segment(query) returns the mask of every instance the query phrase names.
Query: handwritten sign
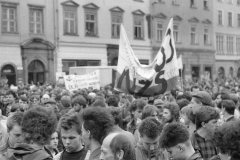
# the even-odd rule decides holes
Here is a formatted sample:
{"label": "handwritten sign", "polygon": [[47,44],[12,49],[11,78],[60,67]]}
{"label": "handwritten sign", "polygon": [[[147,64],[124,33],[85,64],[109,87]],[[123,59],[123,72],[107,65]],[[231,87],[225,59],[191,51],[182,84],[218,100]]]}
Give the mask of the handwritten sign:
{"label": "handwritten sign", "polygon": [[65,75],[64,78],[65,83],[65,87],[70,91],[86,88],[90,88],[90,87],[94,89],[100,89],[100,75],[99,70],[96,70],[96,71],[83,75]]}

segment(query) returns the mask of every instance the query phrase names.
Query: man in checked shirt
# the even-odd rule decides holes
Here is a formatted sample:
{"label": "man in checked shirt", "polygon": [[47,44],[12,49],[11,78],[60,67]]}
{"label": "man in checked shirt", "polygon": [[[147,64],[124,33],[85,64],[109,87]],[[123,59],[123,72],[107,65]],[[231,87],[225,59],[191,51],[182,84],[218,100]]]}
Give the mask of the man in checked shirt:
{"label": "man in checked shirt", "polygon": [[213,142],[213,135],[217,125],[217,122],[220,116],[218,111],[214,108],[209,106],[201,106],[196,112],[195,114],[196,118],[195,116],[196,131],[193,133],[192,138],[192,142],[194,149],[199,151],[202,156],[204,160],[207,160],[214,156],[218,154],[216,147]]}

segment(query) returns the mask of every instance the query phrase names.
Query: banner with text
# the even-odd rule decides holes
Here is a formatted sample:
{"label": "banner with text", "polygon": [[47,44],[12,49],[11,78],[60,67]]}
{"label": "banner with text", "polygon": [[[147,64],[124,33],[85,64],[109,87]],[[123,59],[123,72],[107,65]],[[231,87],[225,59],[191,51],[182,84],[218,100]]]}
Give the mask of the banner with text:
{"label": "banner with text", "polygon": [[115,89],[121,91],[132,94],[142,96],[152,96],[162,94],[168,90],[175,88],[178,82],[179,73],[177,57],[173,35],[173,19],[171,19],[167,29],[160,49],[158,53],[152,63],[148,65],[144,65],[140,64],[139,60],[135,55],[130,45],[127,35],[123,26],[121,26],[121,30],[119,46],[119,52],[116,81],[115,85]]}
{"label": "banner with text", "polygon": [[100,89],[100,74],[99,70],[96,70],[96,71],[83,75],[66,75],[64,76],[65,86],[69,91],[71,91],[79,89],[87,88]]}

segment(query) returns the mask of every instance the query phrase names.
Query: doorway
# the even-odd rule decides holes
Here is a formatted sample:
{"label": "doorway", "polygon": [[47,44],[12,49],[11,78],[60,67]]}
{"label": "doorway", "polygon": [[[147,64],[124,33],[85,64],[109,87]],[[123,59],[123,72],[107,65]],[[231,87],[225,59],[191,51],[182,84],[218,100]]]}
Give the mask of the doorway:
{"label": "doorway", "polygon": [[7,82],[9,86],[13,84],[14,85],[16,85],[16,73],[15,68],[10,64],[6,64],[8,65],[3,66],[1,72],[1,76],[6,78],[7,80]]}
{"label": "doorway", "polygon": [[28,83],[31,84],[42,84],[40,85],[44,84],[45,80],[45,68],[43,63],[39,60],[33,60],[28,66]]}

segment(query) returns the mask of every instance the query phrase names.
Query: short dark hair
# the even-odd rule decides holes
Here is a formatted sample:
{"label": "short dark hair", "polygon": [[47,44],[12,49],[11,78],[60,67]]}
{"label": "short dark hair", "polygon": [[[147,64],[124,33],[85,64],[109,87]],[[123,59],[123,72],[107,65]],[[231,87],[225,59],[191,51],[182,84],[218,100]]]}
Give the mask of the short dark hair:
{"label": "short dark hair", "polygon": [[206,123],[210,121],[211,120],[215,119],[219,119],[220,116],[218,110],[215,109],[215,108],[208,106],[200,106],[200,108],[196,111],[195,115],[195,119],[196,129],[198,129],[202,127],[202,122],[205,122]]}
{"label": "short dark hair", "polygon": [[87,130],[89,130],[92,137],[94,139],[100,143],[101,144],[103,140],[107,135],[110,131],[114,125],[114,121],[112,116],[110,112],[105,108],[99,107],[91,107],[84,109],[81,115],[83,122],[83,127]]}
{"label": "short dark hair", "polygon": [[234,115],[234,113],[236,106],[235,108],[235,103],[231,100],[223,100],[221,103],[222,106],[228,114],[233,115]]}
{"label": "short dark hair", "polygon": [[142,99],[137,99],[133,101],[130,106],[130,112],[133,112],[137,110],[138,109],[143,110],[144,107],[147,103]]}
{"label": "short dark hair", "polygon": [[60,133],[61,129],[68,130],[72,129],[74,126],[75,128],[77,132],[77,133],[81,135],[82,134],[81,123],[82,125],[81,120],[78,114],[73,112],[69,113],[67,113],[62,116],[59,122],[58,126],[58,130]]}
{"label": "short dark hair", "polygon": [[79,96],[75,96],[72,100],[72,105],[77,104],[84,106],[82,107],[85,108],[86,107],[87,101],[88,100],[84,99],[86,98],[81,95],[77,95]]}
{"label": "short dark hair", "polygon": [[240,153],[240,132],[240,120],[235,120],[237,121],[231,121],[227,122],[220,126],[216,128],[214,135],[214,138],[213,138],[216,145],[220,151],[221,153],[226,154],[232,155],[235,153]]}
{"label": "short dark hair", "polygon": [[37,107],[32,108],[25,112],[22,123],[22,127],[23,135],[25,135],[25,139],[27,143],[33,142],[42,145],[44,145],[48,143],[51,137],[52,133],[54,133],[56,130],[56,126],[57,120],[56,116],[52,111],[41,106],[37,106]]}
{"label": "short dark hair", "polygon": [[122,112],[121,108],[117,107],[111,107],[110,109],[112,117],[113,115],[115,125],[117,125],[121,126],[122,124],[122,120],[123,116],[122,118]]}
{"label": "short dark hair", "polygon": [[131,140],[125,135],[123,134],[119,134],[115,136],[112,140],[110,144],[110,147],[115,157],[116,155],[116,154],[122,150],[124,151],[123,160],[136,160],[135,149],[135,147]]}
{"label": "short dark hair", "polygon": [[108,105],[109,106],[118,107],[119,99],[120,98],[116,95],[112,95],[108,97],[106,101],[106,102]]}
{"label": "short dark hair", "polygon": [[163,126],[159,121],[152,117],[147,117],[149,118],[144,119],[141,123],[139,127],[139,132],[142,138],[144,135],[151,139],[154,139],[158,137],[161,133]]}
{"label": "short dark hair", "polygon": [[8,132],[11,131],[15,124],[16,125],[22,126],[22,122],[24,114],[21,112],[17,112],[13,114],[7,118],[7,128]]}
{"label": "short dark hair", "polygon": [[183,143],[189,140],[190,136],[190,135],[186,127],[183,125],[179,123],[174,122],[169,124],[168,124],[164,127],[160,137],[160,146],[163,148],[169,148],[175,146],[180,143]]}
{"label": "short dark hair", "polygon": [[167,102],[169,103],[165,103],[163,106],[163,109],[168,109],[170,112],[172,117],[177,121],[179,120],[180,113],[179,115],[179,113],[180,109],[178,105],[179,104],[177,104],[173,102]]}
{"label": "short dark hair", "polygon": [[180,110],[184,107],[188,105],[190,102],[186,99],[185,98],[177,100],[177,103],[180,109]]}
{"label": "short dark hair", "polygon": [[143,109],[142,115],[142,119],[144,119],[148,117],[152,116],[153,112],[157,112],[158,114],[159,111],[157,107],[153,105],[146,105]]}
{"label": "short dark hair", "polygon": [[106,108],[106,105],[104,101],[100,99],[96,99],[91,106],[95,107],[99,107]]}

